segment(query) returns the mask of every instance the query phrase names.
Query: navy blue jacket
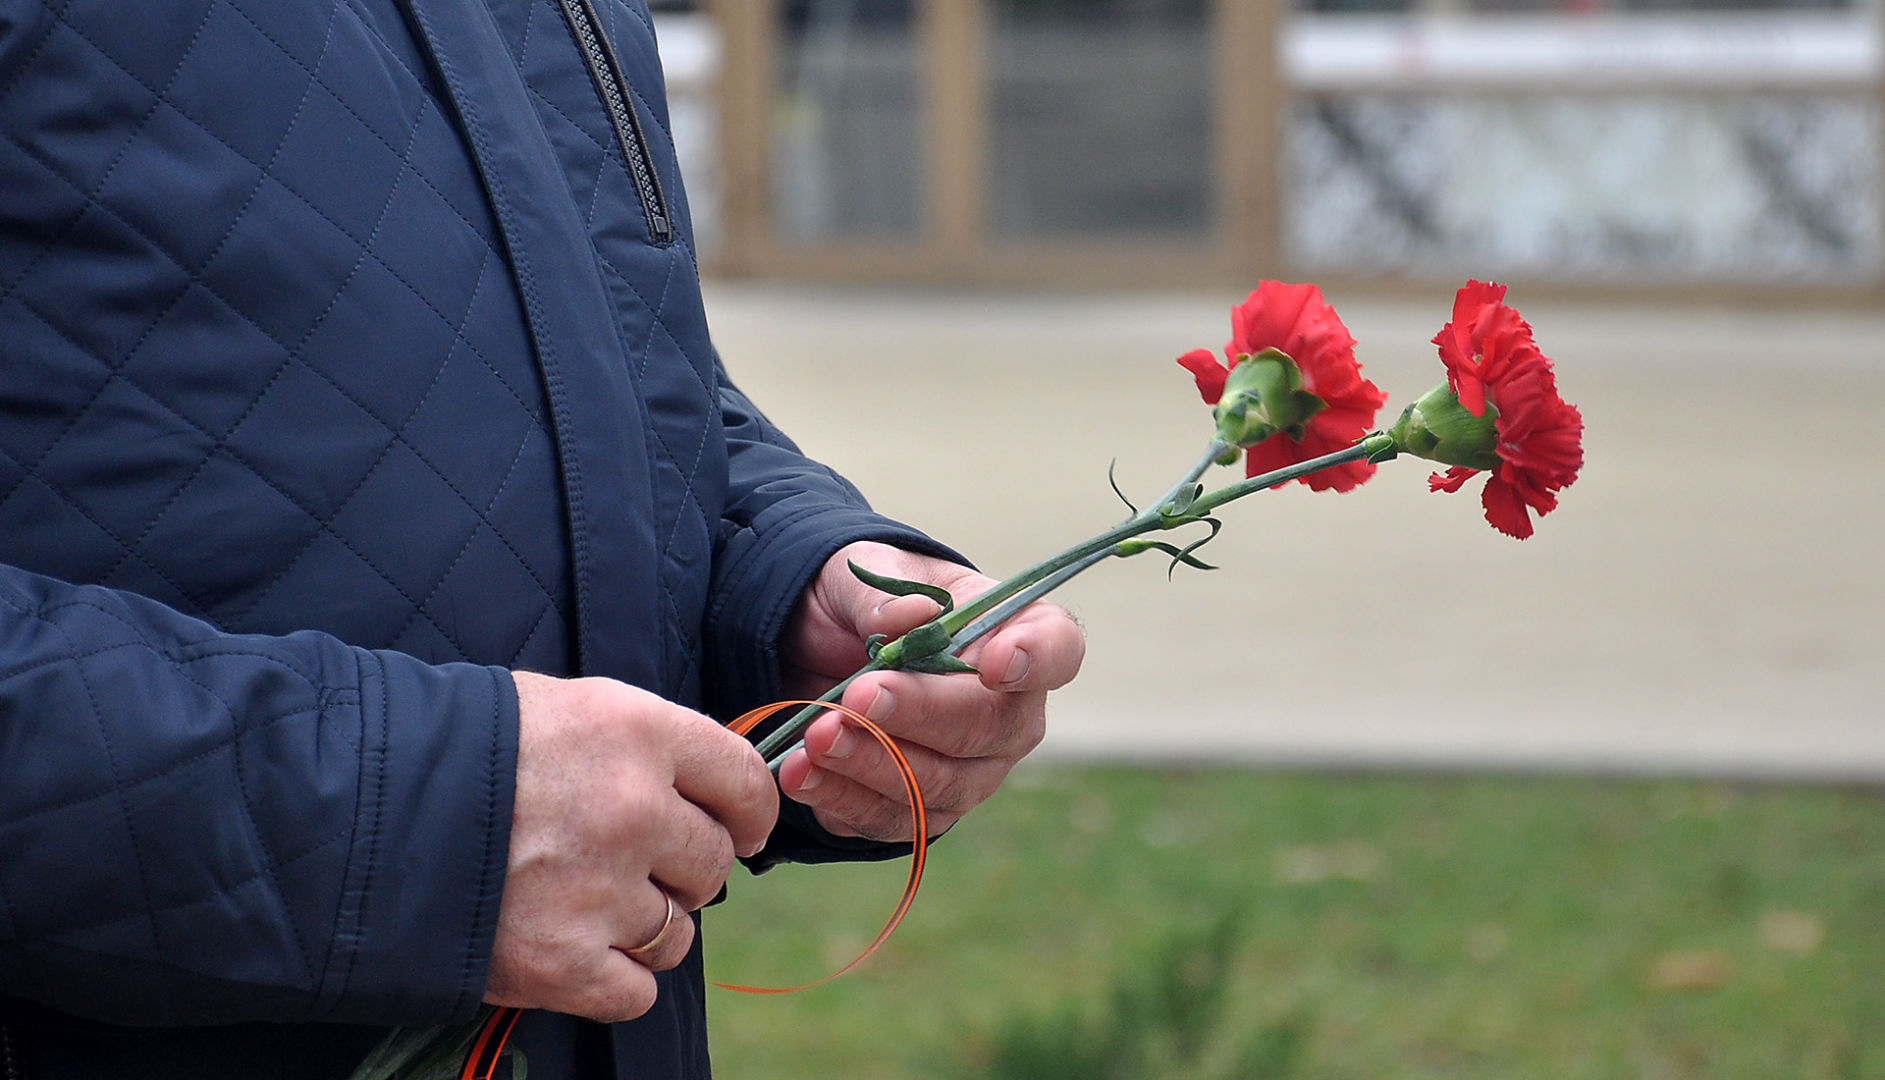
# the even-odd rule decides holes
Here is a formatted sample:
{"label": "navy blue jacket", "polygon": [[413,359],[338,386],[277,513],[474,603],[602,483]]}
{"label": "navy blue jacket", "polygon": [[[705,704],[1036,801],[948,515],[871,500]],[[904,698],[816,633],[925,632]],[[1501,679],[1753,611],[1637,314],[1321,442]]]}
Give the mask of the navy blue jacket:
{"label": "navy blue jacket", "polygon": [[[776,641],[797,596],[830,551],[860,537],[934,550],[922,537],[872,514],[849,484],[799,454],[727,380],[709,341],[648,11],[615,0],[0,0],[0,1078],[343,1076],[385,1026],[464,1018],[480,1000],[506,860],[517,725],[509,668],[613,676],[723,715],[776,694]],[[699,951],[642,1020],[610,1029],[537,1015],[520,1028],[534,1075],[706,1076]],[[770,857],[830,858],[843,845],[807,834],[784,825]]]}

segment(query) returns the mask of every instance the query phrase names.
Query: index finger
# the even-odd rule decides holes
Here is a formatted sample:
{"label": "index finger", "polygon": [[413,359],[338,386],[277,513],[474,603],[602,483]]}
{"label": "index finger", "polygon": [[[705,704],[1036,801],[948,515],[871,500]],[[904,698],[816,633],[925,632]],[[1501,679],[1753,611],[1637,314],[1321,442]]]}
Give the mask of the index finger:
{"label": "index finger", "polygon": [[778,791],[770,771],[751,743],[704,716],[693,714],[676,746],[674,788],[679,795],[695,804],[726,828],[739,855],[752,855],[760,849],[771,832],[778,814]]}

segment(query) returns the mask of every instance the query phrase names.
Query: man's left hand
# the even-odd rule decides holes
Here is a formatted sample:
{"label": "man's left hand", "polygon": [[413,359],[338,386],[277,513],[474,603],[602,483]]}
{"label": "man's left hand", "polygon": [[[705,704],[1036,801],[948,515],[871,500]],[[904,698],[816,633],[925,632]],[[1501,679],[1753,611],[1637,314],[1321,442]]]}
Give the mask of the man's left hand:
{"label": "man's left hand", "polygon": [[[1017,761],[1039,744],[1045,732],[1045,698],[1076,675],[1084,654],[1084,637],[1072,617],[1056,606],[1036,602],[972,645],[961,656],[981,674],[940,676],[891,671],[868,674],[847,689],[841,703],[873,721],[896,740],[914,770],[923,793],[930,834],[939,834],[994,792]],[[847,559],[879,574],[940,585],[962,605],[997,582],[960,565],[873,542],[858,542],[833,554],[802,598],[782,642],[787,690],[795,697],[815,698],[866,663],[865,640],[874,633],[893,639],[938,616],[938,605],[920,596],[892,597],[863,584],[848,570]],[[833,834],[891,841],[913,838],[907,791],[887,751],[840,713],[827,712],[806,729],[805,747],[788,756],[779,773],[783,793],[813,809],[820,824]]]}

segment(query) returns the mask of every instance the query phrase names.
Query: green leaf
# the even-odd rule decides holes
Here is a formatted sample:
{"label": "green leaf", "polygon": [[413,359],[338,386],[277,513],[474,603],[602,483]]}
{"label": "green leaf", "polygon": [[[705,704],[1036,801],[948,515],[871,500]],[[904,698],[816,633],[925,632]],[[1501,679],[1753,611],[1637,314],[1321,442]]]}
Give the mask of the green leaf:
{"label": "green leaf", "polygon": [[1135,504],[1126,496],[1116,482],[1115,472],[1117,459],[1115,458],[1109,463],[1108,476],[1109,484],[1117,497],[1126,505],[1133,516],[1137,515],[1139,511]]}
{"label": "green leaf", "polygon": [[397,1071],[426,1049],[428,1043],[439,1035],[439,1029],[396,1028],[389,1032],[360,1063],[349,1076],[348,1080],[379,1080],[396,1075]]}
{"label": "green leaf", "polygon": [[1203,562],[1190,554],[1190,549],[1181,549],[1174,545],[1163,541],[1141,540],[1135,542],[1137,546],[1130,554],[1135,554],[1150,550],[1157,550],[1173,558],[1172,569],[1180,562],[1201,570],[1215,570],[1220,568]]}
{"label": "green leaf", "polygon": [[1160,515],[1168,520],[1182,517],[1191,506],[1202,494],[1204,489],[1202,484],[1194,483],[1180,491],[1160,508]]}
{"label": "green leaf", "polygon": [[1194,557],[1194,553],[1215,538],[1221,530],[1223,524],[1219,519],[1209,517],[1201,519],[1210,526],[1209,534],[1187,546],[1176,554],[1173,562],[1168,568],[1168,580],[1180,562],[1201,570],[1215,570],[1219,567],[1204,563]]}
{"label": "green leaf", "polygon": [[906,662],[939,653],[948,648],[952,640],[952,636],[939,620],[933,620],[912,630],[902,638],[902,656]]}
{"label": "green leaf", "polygon": [[955,605],[953,597],[944,589],[936,585],[877,574],[847,560],[849,568],[855,577],[871,587],[896,596],[919,595],[927,597],[940,605],[944,613],[952,611]]}
{"label": "green leaf", "polygon": [[349,1080],[456,1080],[476,1035],[489,1015],[492,1007],[484,1006],[473,1020],[461,1024],[424,1028],[400,1028],[390,1031],[350,1075]]}
{"label": "green leaf", "polygon": [[979,674],[979,670],[973,666],[948,653],[936,653],[904,663],[903,670],[928,674],[954,674],[958,673]]}
{"label": "green leaf", "polygon": [[1369,452],[1368,462],[1377,465],[1395,459],[1400,452],[1396,440],[1390,433],[1374,432],[1360,442]]}
{"label": "green leaf", "polygon": [[1210,533],[1182,548],[1166,542],[1140,537],[1119,542],[1114,548],[1114,553],[1121,557],[1128,557],[1155,549],[1171,557],[1173,561],[1168,568],[1168,579],[1180,563],[1201,570],[1217,570],[1217,566],[1203,562],[1195,557],[1195,552],[1214,539],[1222,529],[1222,521],[1213,517],[1206,516],[1183,519],[1168,519],[1168,527],[1194,523],[1204,523],[1210,527]]}
{"label": "green leaf", "polygon": [[947,653],[954,637],[938,618],[918,627],[896,640],[880,646],[871,658],[888,669],[934,674],[971,673],[978,670]]}

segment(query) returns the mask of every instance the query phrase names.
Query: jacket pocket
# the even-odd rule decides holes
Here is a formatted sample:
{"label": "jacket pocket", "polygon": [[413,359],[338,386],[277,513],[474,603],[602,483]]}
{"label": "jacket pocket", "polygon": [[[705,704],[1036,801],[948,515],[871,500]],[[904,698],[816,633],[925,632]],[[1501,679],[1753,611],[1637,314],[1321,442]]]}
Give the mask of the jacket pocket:
{"label": "jacket pocket", "polygon": [[657,244],[667,244],[675,238],[672,218],[651,160],[634,97],[624,77],[622,66],[602,27],[591,0],[557,0],[594,83],[603,106],[610,119],[630,175],[644,210],[650,235]]}

